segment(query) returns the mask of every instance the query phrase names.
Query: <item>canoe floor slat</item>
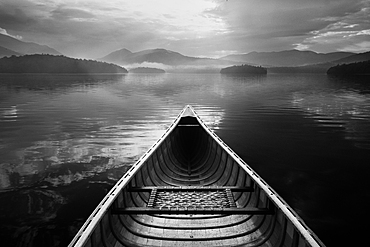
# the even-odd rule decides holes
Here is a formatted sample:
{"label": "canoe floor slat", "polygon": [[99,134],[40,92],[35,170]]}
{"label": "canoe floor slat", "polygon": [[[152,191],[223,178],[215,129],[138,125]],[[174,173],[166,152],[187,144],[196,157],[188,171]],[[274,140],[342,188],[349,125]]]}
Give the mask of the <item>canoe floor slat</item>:
{"label": "canoe floor slat", "polygon": [[[206,191],[202,190],[194,191],[190,191],[182,190],[178,191],[166,190],[156,192],[154,203],[152,207],[157,208],[194,208],[198,209],[209,208],[224,208],[237,207],[231,195],[230,200],[227,194],[231,194],[230,190],[226,190]],[[229,193],[226,192],[229,191]]]}
{"label": "canoe floor slat", "polygon": [[125,208],[116,208],[112,210],[112,214],[174,214],[178,215],[183,214],[203,214],[207,215],[212,214],[228,214],[226,215],[235,214],[259,215],[270,215],[274,214],[273,210],[266,208],[255,208],[251,207],[241,208],[205,208],[201,209],[195,208],[162,208],[140,207],[129,207]]}
{"label": "canoe floor slat", "polygon": [[149,186],[145,187],[136,187],[127,189],[130,192],[151,192],[146,206],[156,208],[179,208],[183,209],[188,208],[202,209],[207,208],[237,208],[232,192],[250,192],[255,190],[251,187],[229,186],[211,186],[213,187],[205,186],[164,186],[160,187],[154,186]]}

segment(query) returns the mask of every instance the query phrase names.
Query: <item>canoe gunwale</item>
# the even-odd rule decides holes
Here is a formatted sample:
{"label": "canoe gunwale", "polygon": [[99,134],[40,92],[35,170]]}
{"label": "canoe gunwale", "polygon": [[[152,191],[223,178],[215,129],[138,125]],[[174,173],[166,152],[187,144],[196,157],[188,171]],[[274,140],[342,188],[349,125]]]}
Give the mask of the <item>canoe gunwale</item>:
{"label": "canoe gunwale", "polygon": [[114,186],[103,199],[94,210],[85,222],[68,246],[69,247],[82,246],[86,243],[90,236],[98,225],[102,218],[109,209],[119,194],[119,190],[120,191],[129,183],[132,178],[141,167],[146,161],[156,150],[156,149],[176,127],[181,118],[188,107],[185,107],[179,114],[174,121],[165,132],[135,163],[125,174],[122,178],[118,180]]}
{"label": "canoe gunwale", "polygon": [[201,125],[219,145],[223,147],[226,152],[242,167],[252,179],[253,181],[257,183],[259,187],[263,190],[268,198],[275,204],[277,208],[281,210],[285,216],[289,219],[311,246],[316,246],[321,247],[325,246],[322,242],[316,235],[304,222],[298,214],[286,203],[284,199],[280,197],[276,191],[270,186],[243,160],[219,137],[208,127],[193,109],[191,106],[186,106],[191,109]]}

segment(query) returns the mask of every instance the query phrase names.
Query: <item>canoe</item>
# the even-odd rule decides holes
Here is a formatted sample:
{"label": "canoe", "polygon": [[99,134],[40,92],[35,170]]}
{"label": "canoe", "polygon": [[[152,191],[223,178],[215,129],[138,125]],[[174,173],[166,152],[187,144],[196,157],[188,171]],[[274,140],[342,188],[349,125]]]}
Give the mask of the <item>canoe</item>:
{"label": "canoe", "polygon": [[91,214],[69,245],[70,247],[85,246],[104,246],[108,247],[129,246],[297,246],[325,246],[289,205],[248,165],[211,130],[204,123],[191,106],[186,106],[160,139],[135,163],[115,185]]}

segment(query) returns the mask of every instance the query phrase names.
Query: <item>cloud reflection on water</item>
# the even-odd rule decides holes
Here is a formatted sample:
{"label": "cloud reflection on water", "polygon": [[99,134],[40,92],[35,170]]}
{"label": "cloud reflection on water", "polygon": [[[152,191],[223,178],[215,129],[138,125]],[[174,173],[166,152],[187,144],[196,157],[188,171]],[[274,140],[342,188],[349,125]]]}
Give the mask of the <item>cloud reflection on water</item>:
{"label": "cloud reflection on water", "polygon": [[367,97],[356,92],[348,92],[350,91],[340,92],[336,91],[335,93],[324,92],[320,94],[313,94],[295,93],[292,102],[294,106],[304,110],[308,114],[308,118],[313,119],[319,126],[327,128],[327,131],[331,131],[340,129],[345,131],[345,138],[354,142],[356,146],[361,148],[370,149],[370,131],[368,127],[368,124],[370,120],[370,103],[368,97]]}
{"label": "cloud reflection on water", "polygon": [[[181,109],[168,109],[166,115],[171,116],[166,120],[161,120],[162,115],[152,116],[142,119],[127,119],[116,125],[106,125],[106,121],[97,121],[93,118],[90,119],[84,118],[85,126],[80,125],[79,128],[83,129],[86,133],[82,136],[74,136],[66,131],[62,126],[57,127],[58,132],[49,136],[48,140],[35,141],[32,145],[16,151],[16,163],[4,163],[0,164],[0,189],[10,189],[19,187],[30,186],[46,182],[51,186],[65,185],[88,178],[109,170],[131,165],[161,136],[177,115]],[[217,107],[210,107],[196,106],[198,113],[209,127],[213,129],[217,129],[223,117],[223,111]],[[90,127],[90,122],[94,122],[94,128]]]}

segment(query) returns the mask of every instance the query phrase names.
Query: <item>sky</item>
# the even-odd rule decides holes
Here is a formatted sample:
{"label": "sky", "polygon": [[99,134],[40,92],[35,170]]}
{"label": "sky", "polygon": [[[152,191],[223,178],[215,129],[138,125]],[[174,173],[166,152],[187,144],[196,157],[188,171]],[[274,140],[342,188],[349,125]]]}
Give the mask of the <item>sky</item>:
{"label": "sky", "polygon": [[0,33],[28,42],[34,42],[50,46],[67,56],[87,58],[99,58],[119,49],[126,48],[133,52],[147,49],[162,48],[178,52],[188,56],[217,58],[231,54],[248,53],[254,51],[277,51],[293,49],[304,50],[326,53],[338,51],[363,52],[370,51],[370,0],[105,0],[0,0]]}

